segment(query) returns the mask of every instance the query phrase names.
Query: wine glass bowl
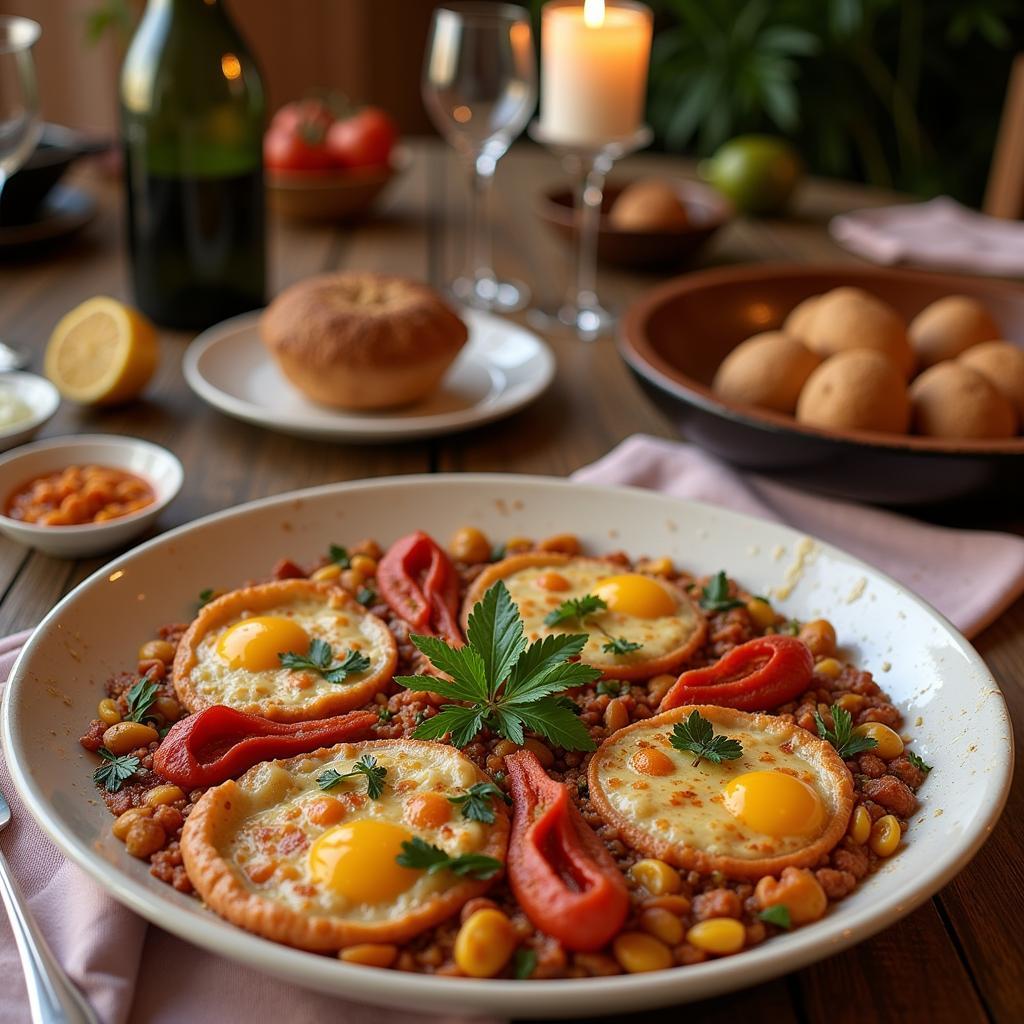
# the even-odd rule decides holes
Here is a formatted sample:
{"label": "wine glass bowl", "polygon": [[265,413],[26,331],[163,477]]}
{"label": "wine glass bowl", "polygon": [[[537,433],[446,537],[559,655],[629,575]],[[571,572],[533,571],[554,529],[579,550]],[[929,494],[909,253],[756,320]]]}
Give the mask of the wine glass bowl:
{"label": "wine glass bowl", "polygon": [[529,16],[525,9],[504,3],[450,3],[435,9],[423,67],[422,98],[432,122],[470,170],[471,182],[467,270],[451,286],[454,295],[473,307],[501,311],[522,308],[530,298],[527,288],[519,282],[498,281],[491,265],[491,241],[486,209],[496,164],[526,126],[536,103],[536,67]]}
{"label": "wine glass bowl", "polygon": [[42,130],[39,114],[38,92],[32,48],[41,35],[40,24],[26,18],[0,15],[0,192],[6,181],[25,161],[37,146]]}

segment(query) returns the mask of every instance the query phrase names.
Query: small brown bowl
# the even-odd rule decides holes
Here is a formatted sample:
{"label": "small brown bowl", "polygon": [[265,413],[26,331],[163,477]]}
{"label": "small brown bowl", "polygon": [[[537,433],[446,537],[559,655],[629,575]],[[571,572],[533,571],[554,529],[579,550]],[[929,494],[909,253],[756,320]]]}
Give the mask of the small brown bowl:
{"label": "small brown bowl", "polygon": [[927,504],[958,499],[973,493],[998,490],[1002,498],[1024,495],[1024,437],[1002,440],[951,440],[919,436],[816,429],[785,415],[725,401],[710,390],[715,371],[728,352],[752,334],[779,327],[790,310],[802,300],[845,284],[860,287],[891,304],[908,321],[929,303],[949,294],[969,295],[985,305],[1002,328],[1005,339],[1024,347],[1024,288],[972,277],[907,270],[850,266],[748,265],[690,273],[651,290],[629,308],[622,322],[619,351],[645,389],[684,436],[731,463],[829,494],[884,504]]}
{"label": "small brown bowl", "polygon": [[408,160],[401,152],[395,152],[390,166],[377,168],[363,168],[346,171],[323,171],[289,172],[268,170],[266,174],[268,200],[271,210],[289,219],[310,222],[335,222],[355,219],[365,215],[391,181],[407,167]]}
{"label": "small brown bowl", "polygon": [[[651,231],[624,231],[611,226],[607,216],[617,198],[631,182],[619,181],[607,185],[604,192],[598,242],[598,258],[607,263],[629,268],[650,269],[677,264],[693,256],[734,213],[730,202],[711,186],[685,179],[667,179],[675,187],[688,215],[689,223],[686,227]],[[566,189],[558,189],[541,194],[537,207],[540,218],[565,240],[574,243],[577,235],[573,191]]]}

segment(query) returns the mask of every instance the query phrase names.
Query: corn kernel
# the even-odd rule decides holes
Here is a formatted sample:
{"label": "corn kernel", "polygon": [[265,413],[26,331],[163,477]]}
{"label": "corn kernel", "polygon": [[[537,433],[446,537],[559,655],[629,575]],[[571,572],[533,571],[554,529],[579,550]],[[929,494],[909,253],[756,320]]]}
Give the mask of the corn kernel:
{"label": "corn kernel", "polygon": [[376,560],[365,555],[352,555],[350,564],[352,569],[362,574],[368,578],[376,574],[378,564]]}
{"label": "corn kernel", "polygon": [[176,650],[174,645],[166,640],[157,639],[148,641],[141,646],[138,653],[138,657],[140,661],[158,660],[168,664],[174,660]]}
{"label": "corn kernel", "polygon": [[675,570],[673,562],[669,557],[661,557],[643,563],[638,567],[639,571],[649,574],[663,576],[669,576],[673,574]]}
{"label": "corn kernel", "polygon": [[461,926],[456,939],[454,949],[455,962],[463,973],[472,977],[484,978],[496,976],[509,961],[518,943],[518,934],[508,917],[499,910],[487,908],[474,912]]}
{"label": "corn kernel", "polygon": [[538,549],[545,552],[553,552],[573,556],[580,555],[581,545],[577,536],[573,534],[559,534],[543,539],[538,545]]}
{"label": "corn kernel", "polygon": [[732,918],[709,918],[692,926],[686,934],[687,941],[702,951],[718,955],[726,955],[738,952],[743,948],[746,938],[746,930],[741,922]]}
{"label": "corn kernel", "polygon": [[672,953],[668,946],[651,935],[640,932],[622,932],[613,941],[613,953],[620,966],[629,973],[638,973],[666,969],[673,964]]}
{"label": "corn kernel", "polygon": [[836,648],[836,636],[834,628],[828,620],[818,619],[805,623],[799,632],[798,638],[804,642],[815,657],[828,657],[834,655]]}
{"label": "corn kernel", "polygon": [[747,602],[746,607],[748,613],[753,621],[759,628],[763,630],[775,624],[776,618],[774,610],[769,602],[761,598],[754,598]]}
{"label": "corn kernel", "polygon": [[114,836],[123,842],[126,838],[130,827],[141,818],[149,818],[152,814],[152,807],[132,807],[117,817],[112,824],[111,829]]}
{"label": "corn kernel", "polygon": [[682,879],[678,872],[672,867],[660,859],[648,858],[637,861],[629,870],[630,877],[652,895],[657,895],[678,893],[682,887]]}
{"label": "corn kernel", "polygon": [[854,842],[858,845],[863,845],[868,841],[873,824],[869,813],[863,805],[858,805],[854,811],[849,824],[848,833]]}
{"label": "corn kernel", "polygon": [[183,799],[185,795],[182,789],[176,785],[158,785],[147,792],[145,796],[144,801],[147,806],[155,808],[162,805],[168,805]]}
{"label": "corn kernel", "polygon": [[505,549],[508,554],[519,553],[532,550],[534,546],[534,542],[529,538],[521,536],[514,536],[508,538],[505,543]]}
{"label": "corn kernel", "polygon": [[[815,666],[814,670],[815,674],[832,679],[836,679],[842,670],[842,665],[835,657],[826,657],[819,661]],[[860,695],[852,694],[844,694],[845,697],[855,697]]]}
{"label": "corn kernel", "polygon": [[338,563],[334,562],[319,568],[312,573],[311,580],[318,582],[326,582],[338,579],[342,571],[341,567]]}
{"label": "corn kernel", "polygon": [[840,707],[852,714],[860,709],[865,704],[865,697],[859,694],[853,693],[842,693],[835,701],[836,706]]}
{"label": "corn kernel", "polygon": [[869,843],[871,849],[878,857],[889,857],[895,853],[900,843],[902,834],[898,819],[894,815],[888,814],[878,819],[871,828]]}
{"label": "corn kernel", "polygon": [[479,563],[489,561],[491,556],[491,544],[487,537],[476,527],[466,526],[456,531],[449,544],[449,550],[453,558],[457,561],[467,563]]}
{"label": "corn kernel", "polygon": [[671,947],[679,944],[683,940],[684,930],[680,918],[666,909],[659,907],[652,907],[643,911],[640,916],[640,924],[642,929]]}
{"label": "corn kernel", "polygon": [[115,701],[109,698],[100,701],[98,707],[98,716],[107,726],[116,724],[121,721],[121,715]]}
{"label": "corn kernel", "polygon": [[341,961],[379,968],[388,968],[394,963],[398,955],[398,949],[396,945],[386,944],[365,943],[347,947],[341,950],[338,955]]}
{"label": "corn kernel", "polygon": [[884,760],[891,760],[903,753],[904,743],[898,733],[882,723],[876,722],[868,722],[853,728],[853,735],[861,737],[869,737],[876,740],[877,746],[870,751]]}
{"label": "corn kernel", "polygon": [[135,722],[120,722],[108,727],[103,734],[103,745],[115,755],[124,755],[141,746],[146,746],[159,738],[157,730],[146,724]]}

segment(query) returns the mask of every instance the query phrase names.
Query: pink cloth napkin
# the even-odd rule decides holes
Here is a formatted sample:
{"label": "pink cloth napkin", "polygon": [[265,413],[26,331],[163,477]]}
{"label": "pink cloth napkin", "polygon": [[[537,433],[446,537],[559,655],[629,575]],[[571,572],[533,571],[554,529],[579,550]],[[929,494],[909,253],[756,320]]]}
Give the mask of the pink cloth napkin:
{"label": "pink cloth napkin", "polygon": [[[0,756],[0,784],[13,812],[12,824],[0,835],[0,847],[11,865],[32,912],[61,964],[88,999],[105,1024],[184,1024],[251,1024],[268,1020],[294,1024],[392,1024],[421,1021],[431,1024],[469,1024],[466,1018],[426,1016],[349,1003],[282,982],[191,945],[148,923],[109,897],[97,884],[62,856],[39,829],[16,795],[4,758]],[[0,1024],[29,1024],[30,1016],[20,963],[7,917],[0,911]],[[30,630],[0,640],[0,688],[6,681],[16,657]],[[381,971],[381,985],[387,985],[387,975]]]}
{"label": "pink cloth napkin", "polygon": [[837,216],[830,222],[830,233],[846,248],[871,261],[888,265],[902,263],[923,267],[987,275],[1024,277],[1024,223],[994,218],[969,209],[949,197],[939,197],[927,202],[866,209]]}
{"label": "pink cloth napkin", "polygon": [[926,524],[893,513],[804,493],[755,475],[741,475],[692,446],[640,435],[628,438],[605,457],[573,474],[573,479],[586,483],[628,485],[711,503],[789,525],[834,544],[886,572],[930,602],[969,637],[977,634],[1024,592],[1024,538],[995,532],[951,529]]}

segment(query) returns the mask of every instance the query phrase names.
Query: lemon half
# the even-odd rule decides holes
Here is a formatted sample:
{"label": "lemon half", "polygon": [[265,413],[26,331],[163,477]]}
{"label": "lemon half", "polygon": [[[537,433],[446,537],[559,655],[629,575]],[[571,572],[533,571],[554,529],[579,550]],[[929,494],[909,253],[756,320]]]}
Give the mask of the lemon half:
{"label": "lemon half", "polygon": [[101,296],[86,301],[70,311],[59,321],[51,335],[45,354],[44,371],[63,397],[79,403],[93,405],[120,403],[136,397],[148,383],[158,363],[159,351],[155,329],[148,319],[136,310],[110,297]]}

